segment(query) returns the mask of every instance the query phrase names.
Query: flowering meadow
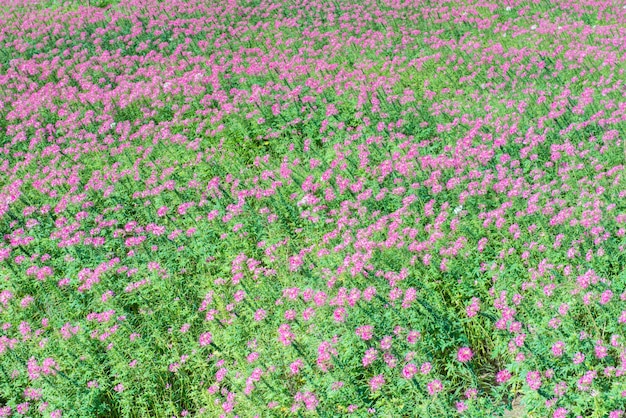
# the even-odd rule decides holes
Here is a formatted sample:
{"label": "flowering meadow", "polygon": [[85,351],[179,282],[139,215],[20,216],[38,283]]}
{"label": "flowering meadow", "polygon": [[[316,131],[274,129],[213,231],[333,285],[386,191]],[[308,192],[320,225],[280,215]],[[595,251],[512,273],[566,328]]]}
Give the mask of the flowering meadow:
{"label": "flowering meadow", "polygon": [[0,0],[0,417],[498,417],[518,404],[520,417],[626,417],[626,2],[615,0],[496,1],[450,0]]}

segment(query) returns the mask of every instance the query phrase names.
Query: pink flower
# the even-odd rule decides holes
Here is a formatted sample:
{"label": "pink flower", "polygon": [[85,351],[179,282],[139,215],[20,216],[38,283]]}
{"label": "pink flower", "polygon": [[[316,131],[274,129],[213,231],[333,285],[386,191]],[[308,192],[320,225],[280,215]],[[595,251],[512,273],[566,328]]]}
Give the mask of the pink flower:
{"label": "pink flower", "polygon": [[200,346],[206,346],[212,343],[212,335],[210,332],[206,332],[206,333],[201,334],[199,338],[199,342]]}
{"label": "pink flower", "polygon": [[460,413],[464,412],[468,408],[466,404],[462,401],[458,401],[460,402],[456,402],[456,408],[458,413]]}
{"label": "pink flower", "polygon": [[553,418],[566,418],[568,411],[568,410],[562,407],[559,408],[554,411],[553,416]]}
{"label": "pink flower", "polygon": [[302,402],[305,404],[305,408],[308,410],[315,410],[319,402],[313,392],[306,392],[302,393],[298,392],[295,397],[296,402]]}
{"label": "pink flower", "polygon": [[346,311],[344,308],[339,308],[335,310],[333,315],[336,322],[340,323],[345,321]]}
{"label": "pink flower", "polygon": [[227,369],[222,367],[216,372],[215,377],[215,378],[217,382],[221,382],[225,377],[227,375],[228,371]]}
{"label": "pink flower", "polygon": [[32,400],[40,400],[43,395],[43,393],[41,389],[33,388],[26,388],[24,391],[23,396],[25,399]]}
{"label": "pink flower", "polygon": [[596,345],[595,348],[595,354],[596,358],[601,359],[607,356],[608,354],[608,348],[602,345]]}
{"label": "pink flower", "polygon": [[311,319],[315,316],[315,311],[312,307],[308,307],[307,309],[306,307],[302,313],[302,316],[305,321],[309,321]]}
{"label": "pink flower", "polygon": [[476,397],[478,392],[476,388],[470,388],[466,390],[464,394],[467,399],[472,399]]}
{"label": "pink flower", "polygon": [[369,325],[365,325],[357,328],[356,331],[357,336],[366,341],[371,339],[373,335],[373,326]]}
{"label": "pink flower", "polygon": [[600,299],[599,303],[603,305],[609,303],[613,296],[613,293],[610,291],[612,290],[606,290],[606,291],[602,293]]}
{"label": "pink flower", "polygon": [[439,380],[433,380],[427,384],[427,389],[430,395],[433,396],[439,393],[443,390],[443,386],[441,381]]}
{"label": "pink flower", "polygon": [[473,299],[472,297],[471,303],[466,309],[466,313],[469,318],[474,317],[480,311],[480,307],[479,302],[480,304],[480,299],[474,297]]}
{"label": "pink flower", "polygon": [[577,384],[578,389],[582,391],[586,391],[590,389],[590,387],[597,375],[597,371],[594,370],[586,372],[578,381]]}
{"label": "pink flower", "polygon": [[567,389],[567,385],[565,382],[561,381],[562,382],[557,383],[554,388],[554,392],[557,397],[561,397],[562,396],[566,393]]}
{"label": "pink flower", "polygon": [[469,361],[470,361],[474,354],[473,354],[472,350],[468,347],[462,347],[458,350],[457,354],[457,358],[459,362],[465,363]]}
{"label": "pink flower", "polygon": [[362,359],[362,363],[364,367],[366,367],[373,363],[377,358],[378,353],[376,349],[375,348],[371,348],[366,351],[366,352],[363,358]]}
{"label": "pink flower", "polygon": [[254,320],[258,322],[261,321],[266,317],[267,313],[264,309],[259,309],[255,312],[254,316]]}
{"label": "pink flower", "polygon": [[295,336],[291,331],[291,327],[287,324],[283,324],[279,326],[278,330],[279,336],[278,338],[281,343],[285,346],[286,346],[290,345],[295,338]]}
{"label": "pink flower", "polygon": [[534,390],[538,390],[541,386],[542,382],[541,381],[541,373],[538,371],[527,372],[526,381],[529,387]]}
{"label": "pink flower", "polygon": [[395,357],[391,354],[389,352],[385,352],[383,355],[383,358],[385,362],[389,368],[395,368],[397,364],[398,361],[396,357]]}
{"label": "pink flower", "polygon": [[402,372],[402,376],[407,379],[411,379],[418,371],[418,370],[417,366],[413,363],[409,363],[403,368]]}
{"label": "pink flower", "polygon": [[363,297],[366,301],[370,302],[375,295],[376,293],[376,288],[372,287],[367,287],[363,292]]}
{"label": "pink flower", "polygon": [[291,321],[295,319],[297,313],[294,309],[290,309],[286,311],[285,310],[284,317],[285,319]]}
{"label": "pink flower", "polygon": [[19,412],[17,413],[22,415],[26,414],[29,409],[29,404],[30,403],[26,402],[24,403],[23,403],[16,405],[16,411]]}
{"label": "pink flower", "polygon": [[496,381],[498,384],[502,384],[508,381],[512,376],[509,370],[504,369],[504,370],[499,371],[496,375]]}
{"label": "pink flower", "polygon": [[410,344],[414,344],[418,341],[421,336],[421,333],[418,331],[410,331],[408,334],[407,338],[407,342]]}
{"label": "pink flower", "polygon": [[344,386],[344,382],[342,381],[336,381],[332,383],[331,388],[332,391],[336,391],[343,387]]}
{"label": "pink flower", "polygon": [[583,353],[579,352],[577,352],[573,357],[573,363],[575,364],[579,364],[585,361],[585,356]]}
{"label": "pink flower", "polygon": [[290,366],[290,370],[291,374],[295,375],[299,373],[300,372],[300,368],[303,366],[303,362],[301,359],[297,359],[297,360],[291,363]]}
{"label": "pink flower", "polygon": [[323,372],[328,372],[332,360],[332,356],[337,356],[337,350],[332,347],[331,343],[327,341],[323,341],[318,348],[318,353],[317,364]]}
{"label": "pink flower", "polygon": [[554,356],[559,357],[563,355],[563,351],[565,347],[565,343],[561,341],[557,341],[552,347],[551,350]]}
{"label": "pink flower", "polygon": [[34,299],[32,296],[28,295],[21,300],[21,306],[24,308],[28,307],[34,300]]}
{"label": "pink flower", "polygon": [[371,380],[370,378],[369,384],[371,391],[374,392],[378,390],[385,384],[385,380],[383,375],[381,374],[376,376],[374,376]]}

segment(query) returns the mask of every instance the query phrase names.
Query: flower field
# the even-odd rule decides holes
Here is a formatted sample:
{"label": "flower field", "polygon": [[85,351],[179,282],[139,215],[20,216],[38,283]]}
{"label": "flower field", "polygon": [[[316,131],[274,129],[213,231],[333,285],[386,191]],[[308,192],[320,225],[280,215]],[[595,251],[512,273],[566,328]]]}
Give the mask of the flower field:
{"label": "flower field", "polygon": [[626,2],[614,0],[505,0],[497,2],[466,0],[80,0],[0,0],[0,417],[501,417],[515,405],[518,416],[559,418],[626,417]]}

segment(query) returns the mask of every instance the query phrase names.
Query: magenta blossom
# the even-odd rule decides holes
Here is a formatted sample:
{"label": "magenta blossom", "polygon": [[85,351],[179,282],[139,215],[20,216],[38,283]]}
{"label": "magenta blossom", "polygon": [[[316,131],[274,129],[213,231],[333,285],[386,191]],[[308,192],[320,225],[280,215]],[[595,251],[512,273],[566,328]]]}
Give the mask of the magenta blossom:
{"label": "magenta blossom", "polygon": [[433,396],[442,391],[443,391],[443,385],[441,381],[439,380],[433,380],[427,384],[427,389],[430,395]]}
{"label": "magenta blossom", "polygon": [[212,343],[212,335],[210,332],[206,332],[206,333],[201,334],[199,338],[199,342],[200,346],[206,346]]}
{"label": "magenta blossom", "polygon": [[502,384],[508,381],[512,377],[511,372],[505,369],[500,371],[496,374],[496,381],[498,384]]}
{"label": "magenta blossom", "polygon": [[528,373],[526,377],[526,381],[529,387],[533,390],[538,390],[541,386],[542,385],[541,378],[541,373],[538,371],[532,371]]}
{"label": "magenta blossom", "polygon": [[474,354],[470,348],[468,347],[462,347],[458,350],[457,355],[457,360],[463,363],[465,363],[471,360]]}

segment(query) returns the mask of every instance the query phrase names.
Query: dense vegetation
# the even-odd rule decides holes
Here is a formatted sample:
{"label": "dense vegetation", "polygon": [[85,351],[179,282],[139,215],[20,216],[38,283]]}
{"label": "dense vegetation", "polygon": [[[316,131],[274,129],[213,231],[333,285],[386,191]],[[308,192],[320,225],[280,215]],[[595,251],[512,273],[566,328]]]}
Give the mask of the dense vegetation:
{"label": "dense vegetation", "polygon": [[626,358],[626,141],[626,7],[620,1],[484,1],[357,0],[169,1],[140,0],[75,2],[2,0],[0,10],[0,416],[103,417],[281,417],[285,416],[496,417],[518,400],[529,417],[618,417],[624,415]]}

